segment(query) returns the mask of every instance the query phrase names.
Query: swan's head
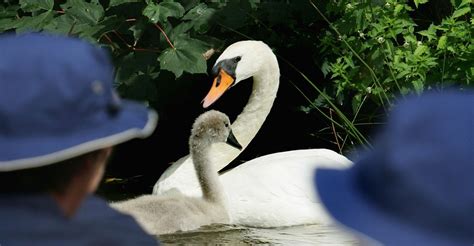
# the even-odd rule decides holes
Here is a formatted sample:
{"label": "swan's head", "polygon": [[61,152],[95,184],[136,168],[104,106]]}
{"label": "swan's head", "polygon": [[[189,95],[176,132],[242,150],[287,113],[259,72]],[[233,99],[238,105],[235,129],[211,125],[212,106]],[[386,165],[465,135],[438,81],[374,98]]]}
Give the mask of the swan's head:
{"label": "swan's head", "polygon": [[200,115],[195,121],[192,128],[191,132],[190,145],[194,147],[209,145],[220,142],[224,142],[240,150],[242,149],[242,147],[235,137],[230,126],[231,126],[228,116],[221,112],[214,110],[210,110]]}
{"label": "swan's head", "polygon": [[241,81],[256,75],[262,71],[267,62],[276,60],[275,56],[270,48],[264,43],[260,41],[249,41],[239,41],[227,47],[217,60],[212,70],[212,75],[215,76],[211,89],[203,101],[203,107],[206,108],[212,104],[230,88]]}

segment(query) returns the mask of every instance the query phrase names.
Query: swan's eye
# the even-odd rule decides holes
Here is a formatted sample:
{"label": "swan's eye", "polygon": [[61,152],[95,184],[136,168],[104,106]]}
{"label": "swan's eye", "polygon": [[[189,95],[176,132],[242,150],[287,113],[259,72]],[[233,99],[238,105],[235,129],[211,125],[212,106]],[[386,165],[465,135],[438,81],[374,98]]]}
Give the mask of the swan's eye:
{"label": "swan's eye", "polygon": [[242,59],[240,58],[242,57],[238,56],[233,59],[236,64],[238,62]]}

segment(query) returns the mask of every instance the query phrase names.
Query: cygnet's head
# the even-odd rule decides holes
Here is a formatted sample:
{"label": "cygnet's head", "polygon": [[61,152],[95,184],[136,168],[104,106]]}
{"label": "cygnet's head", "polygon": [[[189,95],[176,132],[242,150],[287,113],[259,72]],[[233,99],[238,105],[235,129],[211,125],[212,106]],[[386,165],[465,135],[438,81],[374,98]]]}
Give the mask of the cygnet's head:
{"label": "cygnet's head", "polygon": [[195,121],[191,130],[190,145],[193,148],[205,147],[213,144],[214,143],[223,142],[228,144],[240,150],[242,147],[235,137],[231,129],[230,124],[231,126],[228,116],[221,112],[214,110],[210,110],[200,115]]}
{"label": "cygnet's head", "polygon": [[206,108],[216,101],[227,90],[241,81],[254,76],[263,71],[263,68],[270,62],[277,63],[276,58],[269,46],[260,41],[247,40],[237,42],[227,47],[217,60],[212,70],[212,75],[215,77],[211,89],[203,101],[203,107]]}

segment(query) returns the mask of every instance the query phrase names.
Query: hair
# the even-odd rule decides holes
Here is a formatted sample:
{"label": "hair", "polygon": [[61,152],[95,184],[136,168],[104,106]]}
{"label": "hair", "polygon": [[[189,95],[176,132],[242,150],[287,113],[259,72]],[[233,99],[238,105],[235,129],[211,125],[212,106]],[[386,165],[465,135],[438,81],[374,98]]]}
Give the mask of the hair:
{"label": "hair", "polygon": [[0,172],[0,193],[36,193],[59,192],[63,192],[71,180],[89,158],[96,159],[102,150],[97,150],[80,156],[56,163],[40,167],[35,168],[4,172]]}

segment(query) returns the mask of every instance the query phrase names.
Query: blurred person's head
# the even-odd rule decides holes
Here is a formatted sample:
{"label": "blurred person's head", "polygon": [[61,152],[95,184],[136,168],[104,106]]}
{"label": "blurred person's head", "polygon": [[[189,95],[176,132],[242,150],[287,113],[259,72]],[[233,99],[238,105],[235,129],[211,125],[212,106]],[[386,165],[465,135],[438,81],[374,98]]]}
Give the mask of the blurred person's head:
{"label": "blurred person's head", "polygon": [[317,170],[315,180],[319,196],[328,211],[336,221],[362,238],[362,244],[380,243],[386,245],[471,245],[474,240],[474,91],[445,91],[400,99],[399,103],[388,117],[388,121],[374,142],[372,150],[366,151],[353,167],[346,170]]}
{"label": "blurred person's head", "polygon": [[84,197],[96,190],[104,172],[105,165],[112,151],[113,146],[137,137],[145,137],[151,134],[156,125],[157,116],[155,112],[138,103],[120,99],[113,87],[113,67],[107,53],[100,48],[78,39],[36,33],[17,35],[8,34],[0,36],[0,123],[0,194],[49,194],[53,196],[66,215],[72,215]]}

